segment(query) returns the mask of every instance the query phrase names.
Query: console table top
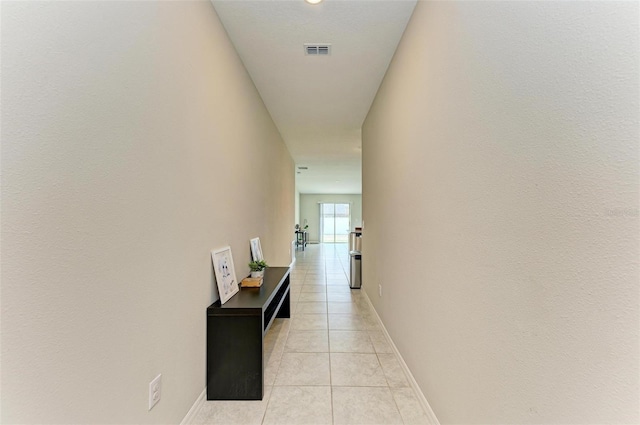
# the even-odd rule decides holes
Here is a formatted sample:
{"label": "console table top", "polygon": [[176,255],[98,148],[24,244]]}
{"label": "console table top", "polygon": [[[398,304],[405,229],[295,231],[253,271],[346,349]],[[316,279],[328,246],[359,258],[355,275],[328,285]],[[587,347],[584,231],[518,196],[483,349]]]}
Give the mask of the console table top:
{"label": "console table top", "polygon": [[266,267],[262,286],[255,288],[240,288],[239,292],[237,293],[223,305],[220,305],[220,299],[207,308],[207,315],[224,314],[228,314],[235,310],[247,310],[251,309],[262,310],[268,305],[277,291],[281,284],[289,274],[289,267]]}

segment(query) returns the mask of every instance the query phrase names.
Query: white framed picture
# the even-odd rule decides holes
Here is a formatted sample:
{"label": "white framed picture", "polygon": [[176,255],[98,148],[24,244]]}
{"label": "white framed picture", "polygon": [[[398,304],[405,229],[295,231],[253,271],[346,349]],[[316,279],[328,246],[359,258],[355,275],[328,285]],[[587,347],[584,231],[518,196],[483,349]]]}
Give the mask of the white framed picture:
{"label": "white framed picture", "polygon": [[254,261],[260,261],[265,260],[263,256],[259,237],[250,240],[251,252],[253,262]]}
{"label": "white framed picture", "polygon": [[239,291],[230,245],[220,249],[211,251],[212,262],[216,279],[217,286],[220,298],[221,304],[223,304]]}

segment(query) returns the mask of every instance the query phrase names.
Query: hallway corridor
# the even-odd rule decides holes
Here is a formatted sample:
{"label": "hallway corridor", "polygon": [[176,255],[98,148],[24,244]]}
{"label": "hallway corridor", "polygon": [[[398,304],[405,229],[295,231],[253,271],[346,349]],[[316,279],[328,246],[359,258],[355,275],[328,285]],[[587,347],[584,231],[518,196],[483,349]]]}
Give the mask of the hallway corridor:
{"label": "hallway corridor", "polygon": [[277,319],[265,338],[265,395],[262,401],[205,401],[196,418],[196,424],[427,424],[426,417],[396,357],[363,293],[358,289],[351,290],[348,285],[349,264],[346,244],[309,245],[305,251],[296,252],[297,259],[291,273],[291,319]]}

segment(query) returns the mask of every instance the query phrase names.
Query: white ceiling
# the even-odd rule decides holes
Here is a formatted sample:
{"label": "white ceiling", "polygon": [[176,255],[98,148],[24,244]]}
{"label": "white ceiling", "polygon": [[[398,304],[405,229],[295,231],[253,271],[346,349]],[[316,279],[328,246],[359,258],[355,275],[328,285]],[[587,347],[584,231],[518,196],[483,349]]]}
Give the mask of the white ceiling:
{"label": "white ceiling", "polygon": [[[296,187],[300,193],[361,193],[361,127],[416,3],[415,0],[326,0],[315,6],[301,0],[211,0],[237,51],[253,80],[296,163]],[[331,56],[305,56],[304,43],[331,43]],[[307,166],[309,170],[298,170],[298,166]]]}

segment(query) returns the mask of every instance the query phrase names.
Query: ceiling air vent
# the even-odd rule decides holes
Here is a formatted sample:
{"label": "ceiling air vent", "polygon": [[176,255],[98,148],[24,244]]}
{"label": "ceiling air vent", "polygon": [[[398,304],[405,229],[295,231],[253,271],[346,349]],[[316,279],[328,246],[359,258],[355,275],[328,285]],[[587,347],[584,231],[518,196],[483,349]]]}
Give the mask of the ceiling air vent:
{"label": "ceiling air vent", "polygon": [[323,55],[330,55],[331,49],[331,44],[327,44],[325,43],[321,44],[317,43],[306,43],[304,45],[305,51],[305,55],[316,55],[314,56]]}

